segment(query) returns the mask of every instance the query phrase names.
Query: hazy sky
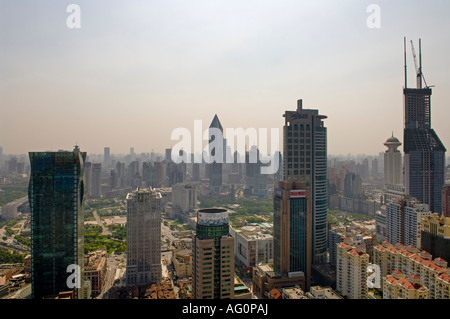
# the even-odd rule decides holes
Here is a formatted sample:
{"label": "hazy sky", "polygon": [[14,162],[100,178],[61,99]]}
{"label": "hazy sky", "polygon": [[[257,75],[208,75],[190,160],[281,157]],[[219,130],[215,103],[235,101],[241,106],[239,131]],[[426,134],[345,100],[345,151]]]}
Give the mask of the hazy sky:
{"label": "hazy sky", "polygon": [[[154,150],[160,152],[176,143],[169,138],[173,129],[184,126],[193,132],[194,120],[203,120],[205,130],[217,112],[223,127],[244,128],[282,128],[284,110],[296,110],[297,99],[303,99],[303,108],[313,108],[328,116],[328,154],[375,154],[386,149],[382,144],[392,133],[403,141],[403,36],[408,37],[408,86],[415,86],[415,74],[409,40],[413,40],[418,52],[418,38],[422,39],[423,72],[428,85],[434,85],[432,99],[432,125],[446,147],[450,148],[450,74],[450,18],[450,1],[400,0],[393,1],[331,0],[326,1],[274,0],[222,0],[62,1],[10,1],[0,0],[0,144],[7,155],[45,150],[72,149],[75,142],[87,153],[103,153],[104,146],[109,146],[112,153],[128,153],[131,146],[138,153]],[[71,14],[65,10],[72,3],[79,4],[81,28],[68,29],[66,21]],[[379,5],[381,28],[369,28],[367,7],[373,3]]]}

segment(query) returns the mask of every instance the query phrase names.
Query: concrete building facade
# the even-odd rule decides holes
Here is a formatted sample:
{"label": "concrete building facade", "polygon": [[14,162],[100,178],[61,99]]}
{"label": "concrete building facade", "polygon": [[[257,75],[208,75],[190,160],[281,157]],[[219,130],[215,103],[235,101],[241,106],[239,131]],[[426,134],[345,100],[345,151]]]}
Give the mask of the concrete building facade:
{"label": "concrete building facade", "polygon": [[161,194],[150,188],[138,188],[127,195],[127,253],[126,280],[127,286],[137,285],[141,285],[159,282],[162,278],[161,259]]}

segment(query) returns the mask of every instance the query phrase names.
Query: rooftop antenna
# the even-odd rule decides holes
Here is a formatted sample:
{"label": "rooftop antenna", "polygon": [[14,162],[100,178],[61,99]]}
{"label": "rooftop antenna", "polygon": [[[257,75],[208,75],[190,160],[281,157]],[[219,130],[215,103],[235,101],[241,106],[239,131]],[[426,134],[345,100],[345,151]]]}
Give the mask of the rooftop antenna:
{"label": "rooftop antenna", "polygon": [[[421,40],[419,37],[419,72],[418,76],[420,77],[419,82],[419,88],[422,89],[422,80],[423,76],[422,71],[422,64],[421,47]],[[427,87],[426,83],[425,81],[425,86]]]}
{"label": "rooftop antenna", "polygon": [[406,37],[404,37],[404,68],[405,80],[404,78],[405,84],[405,90],[407,87],[407,67],[406,50]]}

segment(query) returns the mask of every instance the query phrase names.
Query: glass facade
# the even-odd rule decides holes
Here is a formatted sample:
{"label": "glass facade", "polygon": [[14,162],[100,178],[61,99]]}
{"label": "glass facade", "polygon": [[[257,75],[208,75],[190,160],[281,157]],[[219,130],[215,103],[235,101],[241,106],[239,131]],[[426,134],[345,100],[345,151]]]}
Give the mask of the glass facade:
{"label": "glass facade", "polygon": [[324,124],[324,119],[328,118],[320,114],[318,110],[310,109],[303,109],[302,104],[302,100],[298,100],[298,107],[296,111],[286,111],[284,115],[285,119],[283,142],[283,165],[284,179],[290,181],[299,181],[306,182],[306,186],[311,189],[312,199],[313,231],[312,229],[313,243],[313,259],[315,263],[321,263],[326,261],[327,255],[327,194],[327,129]]}
{"label": "glass facade", "polygon": [[297,199],[290,199],[290,272],[302,271],[306,273],[307,257],[307,198],[299,198]]}
{"label": "glass facade", "polygon": [[[49,295],[56,295],[60,292],[70,290],[66,282],[70,274],[67,271],[67,267],[72,264],[80,265],[81,275],[84,264],[84,229],[83,224],[84,220],[83,211],[84,183],[83,178],[86,153],[76,151],[72,152],[30,152],[31,173],[29,185],[29,200],[31,212],[31,227],[32,285],[32,296],[37,300]],[[82,289],[75,289],[75,298],[81,298]]]}

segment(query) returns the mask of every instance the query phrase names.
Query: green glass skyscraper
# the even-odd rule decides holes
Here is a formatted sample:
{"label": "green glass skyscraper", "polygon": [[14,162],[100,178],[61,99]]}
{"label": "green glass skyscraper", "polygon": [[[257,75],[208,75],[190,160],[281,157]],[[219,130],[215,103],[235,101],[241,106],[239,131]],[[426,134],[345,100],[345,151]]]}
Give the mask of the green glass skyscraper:
{"label": "green glass skyscraper", "polygon": [[309,291],[311,279],[312,251],[312,226],[311,197],[310,190],[306,188],[306,182],[297,182],[279,181],[278,188],[275,188],[274,205],[273,240],[274,250],[274,268],[277,273],[282,276],[302,272],[304,273],[305,283],[305,289]]}
{"label": "green glass skyscraper", "polygon": [[[48,296],[54,296],[60,292],[73,290],[75,299],[84,299],[82,286],[84,267],[84,235],[83,228],[84,218],[83,209],[84,185],[84,164],[87,152],[80,152],[77,145],[73,151],[43,152],[29,152],[31,171],[28,194],[31,212],[31,223],[32,295],[33,299],[41,299]],[[68,285],[68,280],[74,272],[68,270],[69,265],[77,265],[80,273],[79,285],[72,285],[78,283],[71,281]]]}

